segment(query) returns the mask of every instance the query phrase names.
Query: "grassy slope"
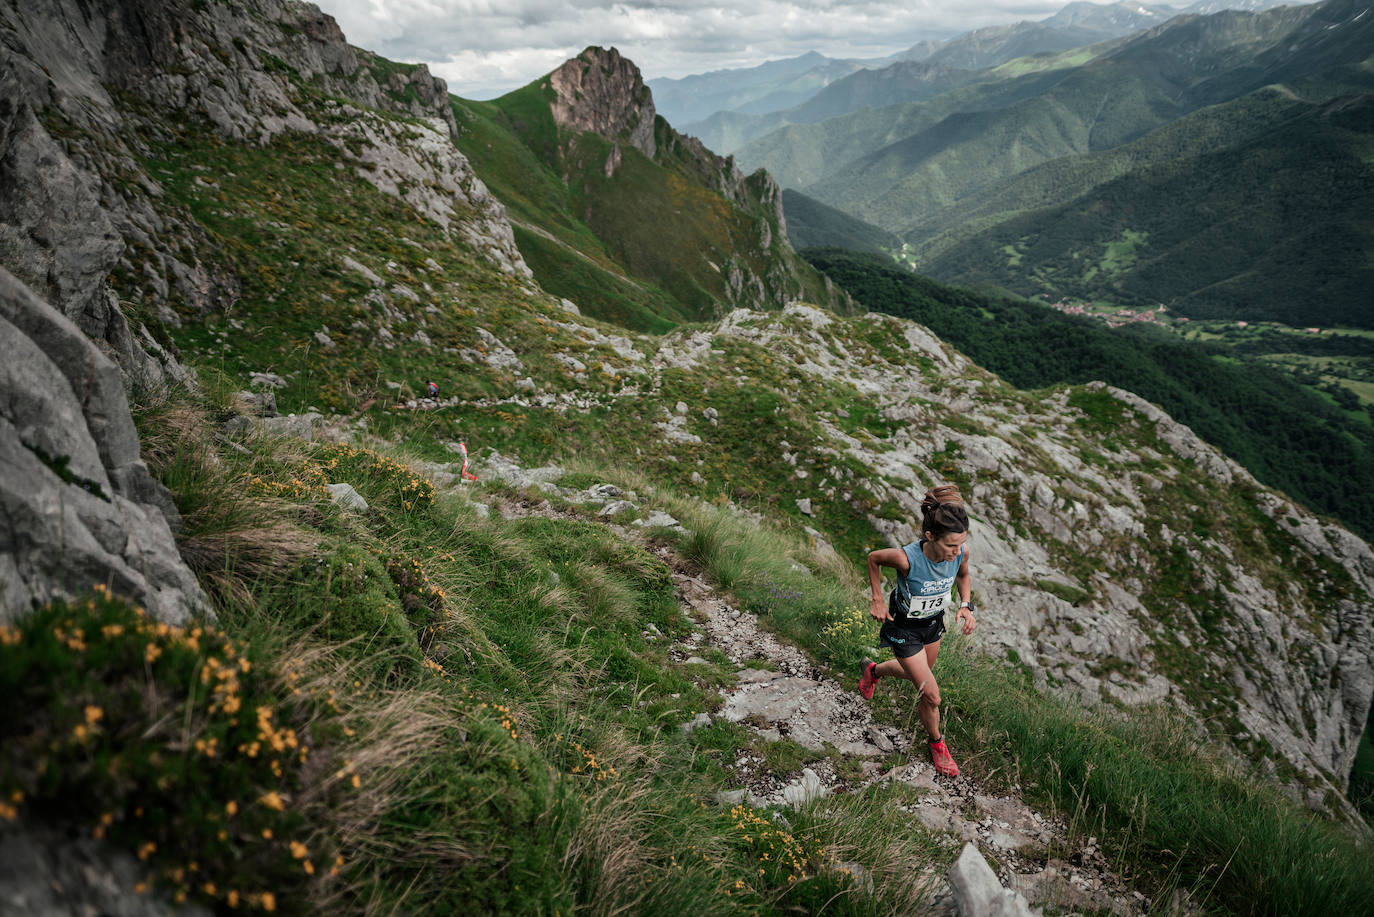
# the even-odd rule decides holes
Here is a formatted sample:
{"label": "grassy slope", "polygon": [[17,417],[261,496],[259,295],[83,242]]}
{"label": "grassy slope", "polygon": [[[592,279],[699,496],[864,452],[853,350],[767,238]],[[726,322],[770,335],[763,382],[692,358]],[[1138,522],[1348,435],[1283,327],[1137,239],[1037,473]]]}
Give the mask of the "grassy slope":
{"label": "grassy slope", "polygon": [[[236,311],[176,330],[180,350],[200,367],[205,394],[139,407],[145,456],[183,510],[181,547],[213,598],[233,656],[218,634],[140,630],[139,618],[114,599],[56,608],[0,639],[3,690],[24,699],[2,723],[0,786],[7,810],[54,816],[140,853],[155,886],[227,909],[244,904],[288,913],[627,912],[678,914],[826,912],[876,914],[919,910],[921,866],[941,872],[953,853],[912,820],[891,818],[903,790],[873,789],[788,815],[790,829],[711,801],[731,780],[719,763],[749,749],[793,774],[806,757],[761,746],[750,731],[724,723],[685,737],[675,726],[716,702],[713,687],[731,677],[721,660],[692,673],[668,664],[665,642],[645,639],[648,623],[670,637],[686,634],[663,560],[589,518],[485,519],[462,497],[436,495],[403,461],[442,456],[451,437],[519,453],[525,465],[583,457],[582,484],[610,478],[681,518],[696,534],[673,545],[686,561],[838,673],[871,647],[871,634],[851,612],[857,573],[819,561],[798,531],[794,469],[778,461],[784,439],[814,477],[826,469],[863,477],[815,420],[825,415],[853,437],[891,436],[893,427],[852,387],[817,385],[786,354],[731,337],[696,371],[667,371],[652,398],[597,401],[632,377],[633,363],[546,320],[555,305],[532,299],[478,255],[335,164],[339,150],[291,135],[248,149],[187,127],[171,143],[148,137],[166,206],[186,207],[245,281]],[[1349,913],[1371,897],[1367,849],[1191,749],[1183,756],[1176,731],[1092,716],[1034,693],[1018,674],[952,648],[942,657],[951,732],[982,776],[1014,775],[1034,798],[1100,838],[1150,893],[1179,886],[1237,913]],[[231,395],[252,370],[282,373],[281,408],[358,410],[379,439],[366,448],[257,438],[235,448],[218,437]],[[522,354],[539,390],[588,398],[588,413],[511,405],[517,374],[445,351],[482,348],[481,326]],[[666,450],[654,422],[677,400],[715,404],[732,423],[703,448]],[[423,294],[420,304],[395,298],[394,349],[379,348],[371,285],[337,261],[341,252]],[[867,522],[862,479],[852,502],[827,501],[813,521],[850,557],[876,537]],[[829,346],[850,353],[903,353],[899,327],[876,319],[847,321]],[[385,381],[417,387],[431,376],[472,400],[458,413],[400,410]],[[775,522],[756,527],[684,493],[695,470],[708,482],[694,492],[756,505]],[[324,482],[350,482],[372,505],[366,514],[343,513],[321,492]],[[909,695],[891,693],[878,718],[913,730]],[[833,856],[858,861],[874,879],[873,893],[826,864]],[[210,660],[239,672],[218,698],[201,680]],[[591,370],[577,380],[545,354],[576,352]],[[524,498],[487,482],[476,495],[492,504]],[[1207,507],[1228,497],[1211,491],[1186,498]],[[325,324],[336,345],[322,350],[313,333]]]}
{"label": "grassy slope", "polygon": [[[223,635],[170,632],[153,640],[166,654],[144,670],[146,636],[117,601],[54,610],[0,641],[7,690],[19,693],[39,732],[0,745],[0,788],[27,807],[145,851],[149,884],[211,903],[261,905],[266,891],[278,912],[549,913],[589,909],[664,914],[890,913],[922,908],[921,867],[942,871],[954,853],[913,820],[890,817],[906,791],[880,787],[788,813],[789,827],[710,800],[733,782],[722,764],[750,752],[791,773],[812,758],[763,745],[747,729],[723,722],[686,736],[675,725],[718,703],[712,689],[732,677],[722,658],[688,672],[668,660],[666,641],[647,638],[650,623],[670,640],[692,630],[674,602],[667,565],[590,518],[482,519],[467,498],[437,495],[392,457],[356,447],[257,439],[243,453],[214,442],[210,420],[221,407],[213,391],[207,402],[150,404],[140,413],[146,452],[187,516],[181,541],[217,602]],[[1150,715],[1123,722],[1039,696],[1023,678],[954,644],[941,657],[948,730],[974,773],[1010,775],[1033,801],[1062,814],[1078,837],[1102,837],[1117,869],[1154,895],[1179,886],[1221,913],[1354,914],[1371,893],[1366,849],[1195,749],[1190,731]],[[872,638],[849,606],[857,572],[820,564],[803,542],[656,487],[641,477],[584,465],[583,481],[613,480],[681,518],[696,534],[673,543],[678,555],[824,664],[846,672]],[[225,637],[249,660],[229,694],[242,704],[231,711],[184,687],[210,656],[223,659]],[[281,767],[242,750],[269,709],[270,730],[292,749]],[[365,515],[336,510],[321,491],[324,480],[351,482],[373,506]],[[107,629],[99,662],[52,636],[53,619],[68,633]],[[890,691],[875,706],[878,720],[914,728],[908,697]],[[137,685],[155,683],[186,731],[148,728],[164,715]],[[830,863],[856,860],[875,881],[871,893]],[[497,505],[521,496],[485,484],[472,496]],[[33,741],[53,741],[44,771],[22,750]],[[107,781],[102,762],[129,761],[126,779]],[[95,704],[103,712],[89,734],[72,732]]]}
{"label": "grassy slope", "polygon": [[637,330],[662,331],[687,317],[683,304],[642,277],[632,277],[581,217],[575,194],[547,164],[557,155],[556,129],[542,94],[534,84],[507,96],[502,105],[453,99],[453,108],[461,130],[459,145],[477,172],[507,208],[516,225],[518,246],[544,290],[575,301],[588,313]]}
{"label": "grassy slope", "polygon": [[681,321],[709,317],[734,295],[728,287],[732,264],[787,288],[789,294],[825,302],[829,298],[818,275],[784,244],[772,213],[757,201],[762,187],[749,185],[753,199],[734,203],[713,189],[720,178],[660,119],[655,131],[659,152],[653,161],[625,143],[619,144],[620,164],[609,177],[605,168],[614,144],[594,134],[560,138],[548,107],[548,90],[538,81],[488,104],[454,99],[454,109],[464,130],[459,142],[477,172],[522,222],[517,239],[538,281],[550,292],[577,302],[587,313],[637,330],[662,331]]}

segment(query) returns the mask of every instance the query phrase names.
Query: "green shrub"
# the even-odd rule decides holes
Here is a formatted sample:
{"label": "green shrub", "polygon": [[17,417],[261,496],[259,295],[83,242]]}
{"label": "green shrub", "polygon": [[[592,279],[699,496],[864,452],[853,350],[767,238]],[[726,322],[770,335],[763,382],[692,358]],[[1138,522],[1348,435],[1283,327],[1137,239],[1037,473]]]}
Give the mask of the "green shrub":
{"label": "green shrub", "polygon": [[207,625],[169,627],[99,587],[91,599],[51,604],[0,630],[0,684],[9,712],[0,723],[0,787],[12,806],[5,814],[30,811],[79,826],[96,838],[107,837],[135,852],[148,866],[144,885],[164,887],[178,901],[190,896],[228,906],[298,912],[336,878],[344,861],[322,815],[343,793],[356,792],[361,780],[347,765],[339,766],[329,742],[342,730],[333,700],[292,687],[302,674]]}

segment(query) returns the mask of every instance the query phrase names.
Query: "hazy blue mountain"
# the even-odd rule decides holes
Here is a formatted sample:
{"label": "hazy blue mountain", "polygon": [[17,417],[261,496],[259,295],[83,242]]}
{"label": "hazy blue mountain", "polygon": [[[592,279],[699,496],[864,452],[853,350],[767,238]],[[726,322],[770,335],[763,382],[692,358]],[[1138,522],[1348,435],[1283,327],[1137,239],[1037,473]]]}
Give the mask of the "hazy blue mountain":
{"label": "hazy blue mountain", "polygon": [[[1081,64],[1110,48],[1103,44],[1160,23],[1169,17],[1168,7],[1072,3],[1048,20],[979,28],[943,42],[923,41],[887,62],[870,62],[839,75],[833,66],[827,74],[836,73],[836,78],[816,87],[814,78],[793,81],[794,85],[812,87],[790,107],[774,104],[785,95],[774,95],[743,105],[721,106],[699,120],[686,122],[683,129],[720,153],[734,153],[750,141],[790,124],[807,124],[861,110],[923,100],[968,83],[1008,75],[982,72],[1022,58],[1028,61],[1018,72],[1061,66],[1056,55],[1089,46],[1095,47],[1071,62]],[[747,82],[750,71],[726,71]],[[703,108],[715,103],[716,96],[703,96]],[[658,81],[651,84],[658,102]]]}
{"label": "hazy blue mountain", "polygon": [[[1366,253],[1374,247],[1374,173],[1368,151],[1374,147],[1374,71],[1374,18],[1355,0],[1333,0],[1317,6],[1177,19],[1033,95],[994,109],[968,104],[989,99],[993,85],[974,87],[981,95],[958,110],[816,183],[845,189],[842,198],[817,197],[887,228],[901,228],[923,271],[943,279],[1000,285],[1019,292],[1148,306],[1161,303],[1196,317],[1271,318],[1294,324],[1374,326],[1366,292],[1374,283]],[[949,105],[953,93],[920,106],[888,113],[889,122],[911,124]]]}
{"label": "hazy blue mountain", "polygon": [[1312,0],[1201,0],[1183,8],[1181,12],[1191,14],[1207,15],[1226,10],[1238,10],[1256,12],[1267,10],[1280,6],[1304,5]]}
{"label": "hazy blue mountain", "polygon": [[658,111],[672,123],[688,125],[719,111],[737,111],[760,114],[789,108],[805,100],[830,83],[864,66],[865,61],[832,59],[813,51],[798,57],[768,62],[753,68],[721,70],[677,79],[661,78],[648,81]]}
{"label": "hazy blue mountain", "polygon": [[1158,25],[1179,14],[1180,10],[1171,6],[1158,4],[1148,5],[1124,2],[1100,4],[1078,0],[1067,4],[1055,14],[1041,21],[1042,25],[1062,29],[1075,28],[1092,30],[1113,35],[1125,35]]}
{"label": "hazy blue mountain", "polygon": [[[801,189],[824,202],[902,235],[916,231],[930,215],[1009,177],[1059,157],[1113,149],[1200,107],[1233,98],[1276,80],[1360,62],[1368,53],[1360,37],[1368,28],[1357,22],[1348,29],[1326,29],[1340,11],[1329,2],[1321,7],[1287,7],[1259,14],[1229,12],[1207,17],[1179,17],[1082,66],[965,88],[917,105],[882,112],[884,122],[895,127],[884,137],[862,131],[857,123],[844,125],[853,142],[837,147],[825,123],[761,138],[739,152],[741,162],[769,168],[784,185],[815,175]],[[1318,10],[1328,10],[1318,23],[1308,24]],[[809,145],[826,152],[819,164]],[[887,141],[861,152],[865,142]]]}

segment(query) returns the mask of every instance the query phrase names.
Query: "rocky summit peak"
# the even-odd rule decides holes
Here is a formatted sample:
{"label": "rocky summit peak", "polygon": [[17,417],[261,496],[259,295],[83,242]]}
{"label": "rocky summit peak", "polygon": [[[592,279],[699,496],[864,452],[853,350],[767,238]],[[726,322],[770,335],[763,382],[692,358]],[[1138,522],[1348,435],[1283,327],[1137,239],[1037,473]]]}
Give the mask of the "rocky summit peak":
{"label": "rocky summit peak", "polygon": [[589,47],[551,73],[548,83],[555,94],[551,107],[554,119],[560,128],[594,132],[612,140],[625,137],[630,144],[652,158],[656,150],[654,131],[655,110],[650,90],[645,85],[638,67],[614,48]]}

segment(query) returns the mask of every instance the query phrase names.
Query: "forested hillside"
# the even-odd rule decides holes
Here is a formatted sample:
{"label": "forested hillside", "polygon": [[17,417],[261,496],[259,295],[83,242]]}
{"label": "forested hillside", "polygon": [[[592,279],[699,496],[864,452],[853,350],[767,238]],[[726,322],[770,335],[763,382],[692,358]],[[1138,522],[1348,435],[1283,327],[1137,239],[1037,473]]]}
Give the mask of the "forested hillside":
{"label": "forested hillside", "polygon": [[1367,538],[1374,537],[1374,432],[1365,413],[1348,411],[1300,386],[1281,373],[1226,357],[1224,350],[1181,341],[1159,330],[1137,326],[1112,330],[1084,317],[1066,315],[1015,298],[982,294],[937,283],[892,264],[889,259],[834,250],[810,250],[807,257],[870,309],[922,322],[978,362],[1023,389],[1102,379],[1156,403],[1249,469],[1258,478],[1293,495],[1317,511],[1335,516]]}
{"label": "forested hillside", "polygon": [[[1374,247],[1374,168],[1366,152],[1374,143],[1374,97],[1364,94],[1315,103],[1278,90],[1266,90],[1267,103],[1235,104],[1252,118],[1232,136],[1219,136],[1210,144],[1188,144],[1182,129],[1151,137],[1104,157],[1108,168],[1125,165],[1124,173],[1064,203],[1014,216],[1004,201],[998,205],[1008,219],[940,252],[940,240],[927,241],[923,269],[935,276],[961,282],[989,281],[1018,292],[1150,306],[1161,302],[1193,318],[1273,319],[1295,325],[1370,327],[1374,320],[1367,294],[1374,286],[1374,268],[1363,255]],[[1070,159],[1019,177],[1011,194],[1070,175],[1069,182],[1101,166]],[[1206,130],[1205,121],[1239,122],[1225,111],[1209,110],[1190,120],[1187,127]],[[980,196],[986,203],[1000,200],[995,190]]]}
{"label": "forested hillside", "polygon": [[833,247],[876,254],[882,254],[901,249],[903,242],[893,234],[857,219],[793,190],[786,189],[781,193],[789,238],[797,249],[820,247]]}
{"label": "forested hillside", "polygon": [[1179,17],[1107,50],[1085,48],[1048,60],[1016,60],[977,81],[921,102],[871,109],[813,124],[790,126],[753,141],[738,153],[744,163],[768,167],[782,183],[903,237],[922,273],[954,283],[990,282],[1019,293],[1132,305],[1163,305],[1194,318],[1276,319],[1300,326],[1340,324],[1369,328],[1367,251],[1371,248],[1371,104],[1374,21],[1355,0],[1329,0],[1309,6]]}

